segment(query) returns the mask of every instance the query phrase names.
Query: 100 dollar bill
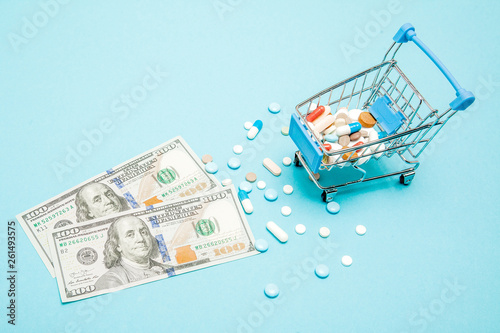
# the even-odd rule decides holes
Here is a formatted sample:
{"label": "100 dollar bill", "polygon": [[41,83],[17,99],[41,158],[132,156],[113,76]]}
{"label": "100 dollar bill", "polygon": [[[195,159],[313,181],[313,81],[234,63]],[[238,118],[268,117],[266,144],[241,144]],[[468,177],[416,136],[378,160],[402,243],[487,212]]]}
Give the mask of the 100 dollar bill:
{"label": "100 dollar bill", "polygon": [[70,302],[138,285],[257,254],[254,245],[254,238],[249,227],[233,186],[220,191],[194,198],[164,204],[148,209],[141,209],[58,229],[52,229],[49,237],[49,241],[61,298],[63,302]]}
{"label": "100 dollar bill", "polygon": [[72,225],[136,208],[150,206],[177,199],[207,193],[221,188],[217,180],[206,172],[198,157],[181,137],[177,137],[107,171],[55,197],[16,216],[50,273],[54,276],[53,264],[50,255],[47,236],[48,232],[52,227],[57,228],[68,225]]}

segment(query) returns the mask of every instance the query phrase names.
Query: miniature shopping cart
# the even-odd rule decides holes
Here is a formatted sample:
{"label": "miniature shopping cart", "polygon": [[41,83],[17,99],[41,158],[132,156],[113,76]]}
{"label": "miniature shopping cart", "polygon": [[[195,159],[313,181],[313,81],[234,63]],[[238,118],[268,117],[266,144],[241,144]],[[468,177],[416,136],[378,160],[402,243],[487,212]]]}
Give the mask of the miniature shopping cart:
{"label": "miniature shopping cart", "polygon": [[[414,27],[410,24],[404,24],[393,38],[394,42],[386,53],[381,63],[334,85],[320,92],[296,106],[296,114],[292,114],[289,134],[298,148],[295,154],[295,164],[304,166],[312,181],[323,191],[322,199],[327,202],[334,200],[338,188],[391,176],[400,175],[400,182],[405,185],[410,184],[419,165],[418,157],[448,120],[458,111],[464,110],[474,102],[475,98],[471,92],[463,89],[443,64],[434,54],[416,35]],[[332,115],[342,107],[361,109],[369,112],[377,121],[375,128],[386,136],[380,135],[373,140],[358,146],[332,151],[327,150],[321,136],[305,118],[314,110],[315,105],[330,106]],[[434,63],[456,90],[456,97],[443,113],[432,107],[409,80],[397,64],[395,56],[402,44],[412,40]],[[360,167],[370,159],[378,160],[385,157],[389,158],[395,155],[399,156],[409,167],[402,170],[367,177],[367,171]],[[319,180],[315,177],[320,170],[332,171],[350,166],[360,172],[360,178],[356,180],[334,185],[321,185]],[[392,50],[392,57],[388,57]]]}

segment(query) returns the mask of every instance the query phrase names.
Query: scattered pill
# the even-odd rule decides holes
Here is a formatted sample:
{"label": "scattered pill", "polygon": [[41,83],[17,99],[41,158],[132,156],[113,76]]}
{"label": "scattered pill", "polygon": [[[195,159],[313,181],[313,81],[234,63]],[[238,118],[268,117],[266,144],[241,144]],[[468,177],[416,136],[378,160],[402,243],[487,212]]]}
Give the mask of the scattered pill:
{"label": "scattered pill", "polygon": [[365,139],[366,138],[369,136],[369,132],[368,130],[363,128],[363,129],[360,130],[361,137],[362,135]]}
{"label": "scattered pill", "polygon": [[240,191],[241,190],[244,190],[245,192],[250,193],[252,190],[252,184],[246,181],[242,181],[239,186]]}
{"label": "scattered pill", "polygon": [[233,147],[233,151],[234,153],[239,155],[240,154],[243,152],[243,147],[240,145],[236,145],[234,146]]}
{"label": "scattered pill", "polygon": [[315,273],[319,278],[323,278],[323,279],[329,276],[329,269],[326,265],[322,264],[318,264],[315,269]]}
{"label": "scattered pill", "polygon": [[270,171],[274,176],[279,176],[281,173],[281,168],[274,162],[269,158],[265,158],[263,161],[263,163],[264,167]]}
{"label": "scattered pill", "polygon": [[255,241],[255,248],[260,252],[266,252],[268,249],[268,242],[266,240],[262,239],[259,239]]}
{"label": "scattered pill", "polygon": [[[313,173],[315,179],[318,180],[320,179],[320,174],[318,173]],[[310,175],[309,178],[312,182],[313,180]]]}
{"label": "scattered pill", "polygon": [[285,185],[283,188],[283,192],[288,195],[292,194],[293,192],[293,187],[290,185]]}
{"label": "scattered pill", "polygon": [[218,167],[216,163],[212,162],[208,162],[205,166],[205,170],[209,173],[214,174],[218,171]]}
{"label": "scattered pill", "polygon": [[300,235],[304,234],[306,231],[306,226],[302,224],[297,224],[295,227],[295,232]]}
{"label": "scattered pill", "polygon": [[359,123],[364,127],[368,128],[372,128],[376,123],[377,122],[373,116],[368,112],[361,112],[358,119]]}
{"label": "scattered pill", "polygon": [[358,121],[358,117],[359,118],[361,113],[363,113],[363,111],[359,109],[352,109],[348,111],[349,118],[353,120],[354,121]]}
{"label": "scattered pill", "polygon": [[288,236],[286,232],[278,226],[275,222],[271,221],[269,221],[268,223],[267,221],[266,227],[270,233],[272,233],[280,242],[285,243],[287,242],[288,238]]}
{"label": "scattered pill", "polygon": [[256,173],[250,172],[246,174],[246,177],[245,177],[248,182],[252,183],[256,181],[257,177]]}
{"label": "scattered pill", "polygon": [[343,265],[347,267],[352,265],[352,258],[350,256],[346,255],[342,257],[341,261]]}
{"label": "scattered pill", "polygon": [[213,157],[211,155],[207,154],[206,154],[202,156],[202,161],[205,165],[206,164],[213,161]]}
{"label": "scattered pill", "polygon": [[288,166],[290,166],[292,162],[292,159],[289,157],[284,157],[282,161],[283,165]]}
{"label": "scattered pill", "polygon": [[258,182],[257,183],[257,188],[261,190],[265,189],[266,185],[265,181],[260,181]]}
{"label": "scattered pill", "polygon": [[330,232],[329,228],[325,227],[321,227],[319,230],[319,233],[321,237],[325,238],[329,237],[330,233]]}
{"label": "scattered pill", "polygon": [[331,201],[326,206],[327,211],[332,214],[337,214],[340,210],[340,206],[337,202]]}
{"label": "scattered pill", "polygon": [[332,148],[331,144],[329,143],[323,143],[323,145],[327,151],[330,151]]}
{"label": "scattered pill", "polygon": [[252,122],[247,121],[247,122],[244,123],[244,127],[247,131],[248,130],[252,127]]}
{"label": "scattered pill", "polygon": [[288,126],[284,126],[281,128],[281,132],[284,136],[288,136],[289,134],[289,128]]}
{"label": "scattered pill", "polygon": [[253,212],[253,206],[250,200],[246,191],[241,189],[240,189],[238,193],[238,196],[245,212],[245,213],[250,214]]}
{"label": "scattered pill", "polygon": [[312,122],[321,116],[325,111],[325,107],[323,106],[319,106],[313,111],[307,115],[306,120],[310,122]]}
{"label": "scattered pill", "polygon": [[275,114],[280,112],[281,108],[279,104],[274,102],[272,103],[268,106],[268,109],[270,112]]}
{"label": "scattered pill", "polygon": [[339,137],[345,135],[350,135],[350,134],[358,131],[361,130],[361,124],[358,122],[353,122],[353,123],[346,125],[338,127],[337,128],[336,133]]}
{"label": "scattered pill", "polygon": [[226,187],[226,186],[230,186],[232,184],[232,180],[228,178],[221,181],[222,185]]}
{"label": "scattered pill", "polygon": [[356,233],[361,236],[365,234],[366,232],[366,227],[362,225],[357,225],[355,231],[356,229]]}
{"label": "scattered pill", "polygon": [[264,290],[265,295],[270,298],[276,298],[279,294],[279,289],[277,285],[270,283],[271,284],[267,284]]}
{"label": "scattered pill", "polygon": [[249,130],[247,134],[247,138],[251,140],[252,140],[255,138],[262,128],[263,124],[261,120],[256,120],[253,124],[251,128]]}
{"label": "scattered pill", "polygon": [[348,146],[349,142],[350,144],[350,139],[349,135],[343,135],[339,137],[338,142],[340,145],[344,147],[344,146]]}
{"label": "scattered pill", "polygon": [[241,161],[237,158],[233,157],[234,158],[230,158],[227,164],[229,168],[234,169],[238,169],[241,165]]}
{"label": "scattered pill", "polygon": [[277,199],[278,195],[277,191],[273,189],[270,189],[266,190],[264,195],[266,200],[271,201],[275,201]]}
{"label": "scattered pill", "polygon": [[349,137],[351,141],[355,141],[359,139],[361,137],[361,133],[360,132],[356,132],[351,134],[350,135]]}
{"label": "scattered pill", "polygon": [[291,214],[292,210],[289,206],[283,206],[281,209],[281,214],[285,216],[289,216]]}

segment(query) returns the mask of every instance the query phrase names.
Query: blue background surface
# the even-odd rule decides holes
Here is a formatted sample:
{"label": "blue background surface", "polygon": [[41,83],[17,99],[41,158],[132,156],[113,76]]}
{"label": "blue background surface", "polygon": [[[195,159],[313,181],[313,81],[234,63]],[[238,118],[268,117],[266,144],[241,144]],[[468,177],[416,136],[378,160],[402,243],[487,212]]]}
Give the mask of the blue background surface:
{"label": "blue background surface", "polygon": [[[281,193],[276,203],[267,202],[256,187],[250,195],[256,211],[247,218],[256,238],[265,238],[271,246],[265,254],[79,302],[62,305],[56,285],[19,225],[17,231],[18,284],[17,331],[85,332],[118,330],[139,331],[310,332],[327,331],[358,332],[491,332],[500,331],[500,274],[498,146],[498,100],[500,96],[498,1],[395,1],[316,1],[208,0],[204,1],[70,2],[52,8],[51,17],[43,14],[42,4],[50,1],[2,1],[0,26],[1,190],[1,268],[7,270],[6,221],[25,210],[101,172],[181,134],[199,156],[209,152],[220,166],[219,180],[227,171],[237,185],[249,170]],[[411,21],[421,39],[440,57],[463,86],[476,93],[477,103],[448,123],[420,158],[422,163],[411,186],[405,188],[395,177],[343,190],[335,198],[342,208],[338,215],[327,214],[318,189],[308,179],[303,168],[284,167],[281,177],[274,177],[260,165],[266,156],[278,162],[285,156],[294,157],[294,142],[279,133],[298,103],[330,85],[379,63],[399,26]],[[434,107],[442,110],[454,97],[452,89],[414,45],[405,45],[397,56],[403,70]],[[98,129],[103,119],[110,119],[113,128],[88,153],[61,174],[54,167],[65,163],[68,152],[86,140],[84,132]],[[158,82],[137,105],[128,108],[120,99],[141,85],[149,69],[163,73]],[[262,118],[265,127],[254,142],[246,140],[243,122]],[[225,165],[235,144],[243,144],[242,168],[230,172]],[[288,232],[290,240],[280,245],[264,227],[272,219]],[[6,323],[7,289],[6,278],[0,280],[1,330],[13,328]],[[277,283],[282,293],[271,301],[262,294],[266,283]],[[312,272],[317,262],[330,267],[330,276],[322,281]],[[270,102],[281,103],[283,111],[275,116],[266,110]],[[318,229],[327,225],[333,233],[328,239],[319,238]],[[300,237],[292,230],[298,222],[307,225],[307,232]],[[354,259],[351,268],[342,267],[340,260],[346,253]],[[368,232],[363,238],[354,233],[356,224],[366,225]],[[280,207],[287,204],[294,210],[289,218],[280,215]],[[290,183],[296,191],[285,197],[280,187]],[[394,158],[380,162],[382,167],[390,168],[399,162]],[[360,45],[359,34],[367,28],[371,35]],[[27,31],[25,18],[41,26]],[[354,54],[343,53],[341,46],[358,48]]]}

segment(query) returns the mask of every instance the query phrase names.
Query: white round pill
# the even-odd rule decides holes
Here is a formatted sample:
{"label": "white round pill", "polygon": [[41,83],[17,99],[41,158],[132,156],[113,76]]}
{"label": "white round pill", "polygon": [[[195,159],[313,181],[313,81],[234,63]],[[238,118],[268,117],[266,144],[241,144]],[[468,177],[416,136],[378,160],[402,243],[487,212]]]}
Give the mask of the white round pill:
{"label": "white round pill", "polygon": [[325,227],[321,227],[319,231],[320,236],[324,238],[326,238],[330,235],[330,231],[329,228]]}
{"label": "white round pill", "polygon": [[351,265],[352,265],[352,258],[350,256],[346,255],[342,257],[341,261],[343,265],[347,267]]}
{"label": "white round pill", "polygon": [[273,113],[275,114],[280,112],[281,108],[281,107],[278,103],[272,102],[274,103],[271,103],[268,107],[269,112]]}
{"label": "white round pill", "polygon": [[356,233],[361,236],[365,234],[366,232],[367,231],[365,226],[361,225],[357,225],[355,231],[356,229]]}
{"label": "white round pill", "polygon": [[239,155],[240,154],[243,152],[243,147],[240,145],[236,145],[234,146],[233,147],[233,151],[234,153]]}
{"label": "white round pill", "polygon": [[306,231],[306,226],[302,224],[297,224],[295,227],[295,232],[300,235],[304,234]]}
{"label": "white round pill", "polygon": [[244,123],[244,127],[247,131],[248,130],[253,126],[253,123],[248,121]]}
{"label": "white round pill", "polygon": [[263,181],[258,181],[257,184],[257,188],[261,190],[262,190],[266,187],[266,183]]}
{"label": "white round pill", "polygon": [[289,157],[284,157],[282,161],[283,165],[287,166],[291,165],[292,161],[293,160]]}
{"label": "white round pill", "polygon": [[223,186],[230,186],[232,184],[232,180],[228,178],[223,180],[221,181],[223,182],[221,182]]}
{"label": "white round pill", "polygon": [[285,185],[283,188],[283,192],[288,195],[292,194],[293,190],[293,187],[290,185]]}
{"label": "white round pill", "polygon": [[288,206],[283,206],[281,209],[281,211],[282,215],[287,216],[289,216],[290,215],[292,211],[290,207]]}

